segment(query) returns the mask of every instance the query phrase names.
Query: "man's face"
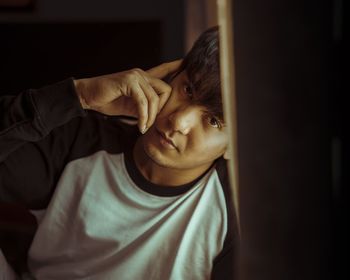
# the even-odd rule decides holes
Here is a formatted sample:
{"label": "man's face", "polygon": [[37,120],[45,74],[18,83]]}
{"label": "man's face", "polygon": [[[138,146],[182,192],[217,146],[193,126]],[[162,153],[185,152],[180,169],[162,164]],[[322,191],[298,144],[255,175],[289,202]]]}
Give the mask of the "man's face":
{"label": "man's face", "polygon": [[148,157],[160,166],[178,169],[190,169],[207,168],[212,164],[214,160],[223,155],[226,150],[228,139],[226,128],[219,121],[215,116],[210,115],[204,106],[192,104],[191,95],[188,80],[185,72],[182,72],[171,81],[172,91],[171,96],[157,117],[154,124],[142,138],[143,148]]}

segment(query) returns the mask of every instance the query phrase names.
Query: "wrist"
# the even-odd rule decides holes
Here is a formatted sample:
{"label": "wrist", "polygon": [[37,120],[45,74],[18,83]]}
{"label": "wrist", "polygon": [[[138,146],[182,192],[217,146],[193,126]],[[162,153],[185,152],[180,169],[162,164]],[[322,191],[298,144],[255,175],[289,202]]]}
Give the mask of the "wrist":
{"label": "wrist", "polygon": [[74,80],[74,82],[76,93],[79,99],[81,105],[83,109],[91,109],[89,105],[88,105],[84,96],[84,84],[83,80],[79,79],[80,80]]}

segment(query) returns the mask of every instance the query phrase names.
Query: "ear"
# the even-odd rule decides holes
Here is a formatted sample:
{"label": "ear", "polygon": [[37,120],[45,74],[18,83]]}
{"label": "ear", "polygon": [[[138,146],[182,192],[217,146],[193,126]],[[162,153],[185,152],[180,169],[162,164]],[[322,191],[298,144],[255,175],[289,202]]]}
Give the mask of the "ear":
{"label": "ear", "polygon": [[223,153],[223,158],[227,160],[230,160],[229,151],[229,150],[227,147],[226,150],[224,154]]}

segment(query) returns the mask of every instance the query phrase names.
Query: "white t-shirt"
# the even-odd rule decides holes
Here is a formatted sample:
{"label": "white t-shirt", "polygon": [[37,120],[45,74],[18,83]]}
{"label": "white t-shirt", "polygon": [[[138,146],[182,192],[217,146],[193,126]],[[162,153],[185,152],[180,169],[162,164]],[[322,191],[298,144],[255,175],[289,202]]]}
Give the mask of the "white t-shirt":
{"label": "white t-shirt", "polygon": [[99,151],[92,155],[72,161],[66,167],[59,181],[52,199],[40,224],[29,252],[29,267],[36,279],[118,279],[125,280],[148,279],[171,280],[209,279],[214,259],[222,250],[227,230],[227,211],[224,194],[215,168],[211,168],[208,172],[186,191],[180,194],[171,196],[157,195],[156,185],[152,191],[152,186],[141,186],[140,175],[132,177],[128,171],[124,154],[110,154],[105,151]]}

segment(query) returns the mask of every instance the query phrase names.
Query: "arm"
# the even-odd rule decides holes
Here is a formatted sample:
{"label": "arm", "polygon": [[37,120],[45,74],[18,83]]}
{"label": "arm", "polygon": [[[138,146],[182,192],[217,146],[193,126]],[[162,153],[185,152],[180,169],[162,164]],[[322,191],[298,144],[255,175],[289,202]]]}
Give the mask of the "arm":
{"label": "arm", "polygon": [[236,257],[238,252],[238,248],[240,240],[236,215],[232,201],[232,195],[230,183],[228,173],[227,166],[227,162],[224,158],[220,158],[216,163],[216,169],[218,173],[219,179],[221,183],[225,197],[227,213],[227,231],[225,240],[223,245],[223,249],[215,259],[213,263],[213,268],[211,278],[213,280],[219,279],[225,280],[234,279],[237,274],[237,261]]}
{"label": "arm", "polygon": [[78,116],[84,116],[85,112],[80,105],[79,100],[75,91],[73,80],[70,79],[53,85],[36,90],[28,90],[21,93],[17,96],[5,96],[0,98],[0,163],[5,160],[7,156],[28,142],[36,142],[42,139],[49,134],[52,129],[61,125]]}
{"label": "arm", "polygon": [[0,102],[1,121],[0,128],[0,203],[18,203],[29,208],[45,208],[52,194],[57,176],[64,164],[64,155],[69,152],[69,143],[74,139],[76,122],[72,122],[68,125],[64,125],[74,119],[87,115],[80,105],[72,78],[37,90],[28,90],[21,93],[17,96],[9,96],[1,97]]}
{"label": "arm", "polygon": [[81,107],[75,91],[73,80],[69,79],[59,83],[36,90],[28,90],[21,93],[17,96],[8,96],[0,97],[0,247],[6,256],[10,265],[8,265],[4,257],[0,266],[0,275],[8,279],[16,278],[10,266],[17,271],[26,271],[26,256],[34,233],[36,229],[36,220],[26,209],[46,208],[54,188],[54,178],[59,170],[58,166],[64,161],[60,159],[51,157],[50,149],[58,146],[57,137],[53,137],[52,131],[57,127],[67,123],[72,119],[86,114]]}
{"label": "arm", "polygon": [[86,115],[83,109],[91,109],[107,115],[126,115],[139,117],[139,128],[143,132],[152,125],[157,114],[166,102],[171,92],[170,86],[160,80],[177,69],[181,61],[176,61],[168,63],[164,63],[145,72],[140,69],[135,69],[118,73],[85,79],[75,80],[71,79],[36,90],[28,90],[21,93],[17,96],[8,96],[0,97],[0,163],[4,161],[8,155],[27,142],[35,142],[47,136],[52,129],[66,123],[73,118]]}
{"label": "arm", "polygon": [[152,75],[165,76],[177,68],[179,62],[164,64],[152,69],[148,73],[138,69],[109,75],[73,81],[72,79],[37,90],[28,90],[15,97],[5,97],[0,100],[0,190],[0,202],[19,203],[33,209],[43,208],[47,206],[59,177],[71,152],[70,147],[80,128],[80,118],[86,115],[84,108],[94,110],[104,114],[113,115],[118,115],[122,114],[139,116],[139,124],[142,129],[145,125],[150,126],[153,122],[157,113],[165,103],[170,94],[171,87]]}
{"label": "arm", "polygon": [[234,279],[237,272],[235,266],[235,262],[233,246],[230,246],[228,249],[219,256],[214,263],[214,266],[212,271],[211,280],[223,280],[228,279],[226,280]]}

